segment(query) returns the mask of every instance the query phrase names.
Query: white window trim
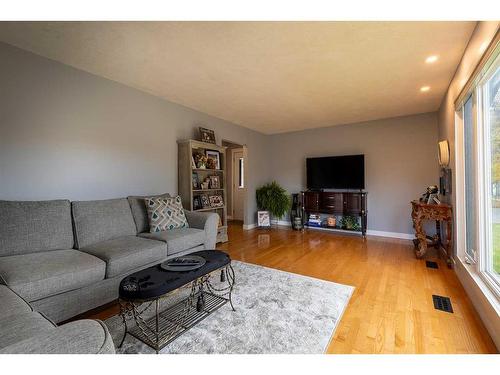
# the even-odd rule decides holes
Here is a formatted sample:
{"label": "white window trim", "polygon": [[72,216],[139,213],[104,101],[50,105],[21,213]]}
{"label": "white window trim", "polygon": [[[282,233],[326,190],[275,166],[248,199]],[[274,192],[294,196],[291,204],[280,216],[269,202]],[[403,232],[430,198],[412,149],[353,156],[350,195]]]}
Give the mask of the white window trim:
{"label": "white window trim", "polygon": [[[476,99],[473,91],[470,94],[465,96],[455,112],[455,161],[456,168],[455,179],[456,205],[455,209],[456,213],[455,220],[456,227],[457,255],[464,264],[471,265],[476,265],[478,259],[479,247],[478,243],[474,244],[474,257],[471,257],[466,250],[467,243],[466,232],[467,225],[466,220],[466,216],[465,165],[465,139],[464,108],[467,101],[472,97],[472,113],[474,132],[474,143],[477,143],[476,126]],[[478,167],[475,171],[474,181],[478,181]],[[476,233],[479,233],[478,221],[476,221]],[[476,191],[475,196],[477,200],[478,195]],[[457,218],[461,218],[460,222]]]}
{"label": "white window trim", "polygon": [[466,215],[465,206],[465,169],[464,146],[464,136],[463,105],[455,113],[455,179],[454,184],[455,198],[455,224],[456,232],[455,237],[456,241],[457,257],[464,265],[467,269],[471,264],[470,259],[467,259],[466,244],[466,226],[465,219]]}

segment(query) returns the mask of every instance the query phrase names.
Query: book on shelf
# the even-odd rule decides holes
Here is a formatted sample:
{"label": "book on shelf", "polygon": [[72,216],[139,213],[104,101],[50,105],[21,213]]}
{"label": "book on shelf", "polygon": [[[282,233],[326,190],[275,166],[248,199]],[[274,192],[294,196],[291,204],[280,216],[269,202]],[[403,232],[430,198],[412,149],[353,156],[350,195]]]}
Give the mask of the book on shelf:
{"label": "book on shelf", "polygon": [[318,227],[322,227],[321,223],[319,222],[320,223],[316,222],[308,222],[308,226]]}

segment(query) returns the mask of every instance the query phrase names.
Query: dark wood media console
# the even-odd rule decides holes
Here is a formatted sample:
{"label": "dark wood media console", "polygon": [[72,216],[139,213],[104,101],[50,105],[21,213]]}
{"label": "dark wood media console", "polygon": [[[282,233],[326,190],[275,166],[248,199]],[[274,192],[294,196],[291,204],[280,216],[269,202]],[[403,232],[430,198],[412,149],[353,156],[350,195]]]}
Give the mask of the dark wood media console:
{"label": "dark wood media console", "polygon": [[305,191],[301,193],[304,225],[308,226],[308,219],[311,214],[321,214],[346,217],[354,217],[359,223],[359,229],[348,229],[338,224],[334,227],[330,227],[326,225],[321,225],[321,228],[329,229],[355,231],[359,232],[366,237],[367,219],[367,192],[327,192]]}

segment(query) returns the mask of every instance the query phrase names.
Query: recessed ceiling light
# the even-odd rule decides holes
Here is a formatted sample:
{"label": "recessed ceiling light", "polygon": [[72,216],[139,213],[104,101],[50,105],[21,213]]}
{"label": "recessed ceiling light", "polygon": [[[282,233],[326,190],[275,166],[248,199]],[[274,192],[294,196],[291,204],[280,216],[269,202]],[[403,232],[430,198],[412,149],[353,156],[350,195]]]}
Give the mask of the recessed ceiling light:
{"label": "recessed ceiling light", "polygon": [[420,88],[421,93],[422,92],[426,92],[430,90],[430,86],[424,86]]}
{"label": "recessed ceiling light", "polygon": [[436,62],[438,60],[438,56],[436,55],[432,55],[428,57],[427,57],[425,61],[425,62],[429,64],[432,63]]}

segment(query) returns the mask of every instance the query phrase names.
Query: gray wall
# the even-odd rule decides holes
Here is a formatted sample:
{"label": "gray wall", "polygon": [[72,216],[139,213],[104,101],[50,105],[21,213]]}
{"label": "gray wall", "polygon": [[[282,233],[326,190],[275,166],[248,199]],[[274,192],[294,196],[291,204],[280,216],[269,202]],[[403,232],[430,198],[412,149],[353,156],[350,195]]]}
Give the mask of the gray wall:
{"label": "gray wall", "polygon": [[177,139],[194,138],[198,124],[215,130],[219,145],[222,138],[248,146],[249,162],[249,185],[247,223],[255,222],[255,187],[268,181],[268,168],[266,153],[269,138],[262,134],[161,99],[123,85],[4,44],[0,42],[0,199],[27,200],[66,198],[74,200],[103,199],[138,194],[177,192]]}
{"label": "gray wall", "polygon": [[368,229],[372,230],[401,233],[413,233],[410,215],[410,201],[419,197],[428,185],[437,184],[439,180],[437,164],[437,118],[435,113],[425,114],[310,130],[271,136],[271,146],[272,176],[290,192],[298,192],[306,185],[305,168],[305,157],[357,154],[365,154],[365,177],[368,194]]}
{"label": "gray wall", "polygon": [[140,91],[7,45],[0,42],[0,199],[27,200],[66,198],[74,200],[101,199],[137,194],[147,194],[177,191],[177,140],[195,137],[198,124],[214,129],[219,145],[223,139],[248,146],[248,184],[246,224],[255,223],[255,188],[273,178],[291,192],[300,191],[305,185],[305,157],[362,153],[366,154],[366,188],[369,193],[369,229],[389,232],[412,233],[409,215],[409,201],[419,195],[427,185],[438,183],[436,154],[437,128],[435,113],[268,136],[164,100]]}

